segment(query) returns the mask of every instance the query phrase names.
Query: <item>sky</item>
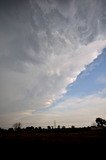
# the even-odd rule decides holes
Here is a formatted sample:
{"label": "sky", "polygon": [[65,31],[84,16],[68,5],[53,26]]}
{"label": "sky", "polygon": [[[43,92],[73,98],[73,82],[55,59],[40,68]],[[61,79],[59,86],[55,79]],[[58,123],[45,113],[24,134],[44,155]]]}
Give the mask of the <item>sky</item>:
{"label": "sky", "polygon": [[69,127],[73,125],[77,127],[84,126],[88,126],[94,124],[96,118],[99,117],[106,118],[106,0],[36,0],[21,0],[23,1],[15,0],[0,0],[0,127],[7,128],[12,127],[14,123],[21,122],[23,127],[28,126],[38,126],[45,127],[49,125],[54,126],[54,119],[57,125]]}

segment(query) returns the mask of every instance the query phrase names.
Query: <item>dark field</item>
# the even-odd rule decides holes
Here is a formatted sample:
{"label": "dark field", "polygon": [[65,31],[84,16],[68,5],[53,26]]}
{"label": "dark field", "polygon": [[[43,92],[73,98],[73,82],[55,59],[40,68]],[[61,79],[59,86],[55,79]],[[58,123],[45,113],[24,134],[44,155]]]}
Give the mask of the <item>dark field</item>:
{"label": "dark field", "polygon": [[11,149],[17,148],[21,149],[23,148],[27,150],[30,149],[34,150],[37,152],[39,149],[44,151],[46,149],[51,151],[61,149],[61,151],[65,149],[65,150],[69,151],[70,150],[72,152],[76,150],[77,151],[83,150],[88,151],[92,151],[96,150],[96,152],[102,150],[104,154],[104,151],[106,147],[106,129],[102,129],[98,130],[99,129],[92,130],[91,128],[87,129],[83,129],[85,128],[81,129],[63,129],[65,130],[59,129],[60,130],[53,129],[49,130],[45,129],[39,130],[28,130],[30,131],[22,130],[22,129],[18,131],[4,131],[0,133],[0,147],[3,148],[13,148]]}

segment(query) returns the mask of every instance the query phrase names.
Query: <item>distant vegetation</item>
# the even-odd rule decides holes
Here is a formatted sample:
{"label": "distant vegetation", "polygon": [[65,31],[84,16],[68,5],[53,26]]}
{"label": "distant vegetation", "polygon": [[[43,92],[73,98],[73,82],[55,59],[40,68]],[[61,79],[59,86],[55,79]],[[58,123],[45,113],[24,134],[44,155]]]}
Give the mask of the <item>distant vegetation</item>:
{"label": "distant vegetation", "polygon": [[95,126],[81,127],[77,128],[73,125],[72,124],[71,128],[67,128],[64,126],[60,127],[60,125],[56,126],[58,127],[56,128],[52,126],[47,126],[47,130],[46,128],[43,128],[39,126],[40,127],[29,126],[25,128],[22,128],[22,124],[19,122],[15,123],[12,128],[6,129],[0,128],[0,133],[4,131],[5,132],[18,132],[16,131],[20,132],[19,131],[23,132],[21,131],[30,132],[28,131],[35,132],[62,132],[66,131],[67,133],[67,131],[84,130],[88,130],[93,128],[97,129],[100,128],[98,129],[103,129],[105,128],[106,130],[106,120],[99,117],[95,119],[95,121],[97,125]]}
{"label": "distant vegetation", "polygon": [[95,120],[97,124],[98,127],[106,127],[106,120],[99,117],[97,118],[95,119],[97,120]]}

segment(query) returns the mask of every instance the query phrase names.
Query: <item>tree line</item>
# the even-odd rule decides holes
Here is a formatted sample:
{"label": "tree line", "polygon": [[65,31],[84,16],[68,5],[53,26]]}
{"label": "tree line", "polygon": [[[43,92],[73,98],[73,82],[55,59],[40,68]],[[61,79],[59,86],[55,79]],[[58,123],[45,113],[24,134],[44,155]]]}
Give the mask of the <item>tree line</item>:
{"label": "tree line", "polygon": [[[69,131],[73,131],[77,130],[76,131],[81,129],[82,131],[82,129],[87,130],[91,129],[92,125],[91,127],[87,126],[89,127],[77,128],[76,127],[72,125],[71,128],[67,128],[64,126],[60,127],[60,125],[59,125],[55,128],[52,127],[54,126],[47,126],[47,129],[43,128],[42,129],[39,125],[39,127],[29,126],[25,128],[22,128],[22,124],[19,122],[18,122],[14,124],[13,127],[8,129],[9,132],[23,131],[30,132],[61,132],[59,131],[63,132],[66,131],[64,132]],[[93,126],[98,129],[99,128],[103,129],[101,128],[106,128],[106,120],[102,118],[99,117],[95,119],[96,125],[97,126]],[[7,131],[4,129],[0,128],[0,132]]]}

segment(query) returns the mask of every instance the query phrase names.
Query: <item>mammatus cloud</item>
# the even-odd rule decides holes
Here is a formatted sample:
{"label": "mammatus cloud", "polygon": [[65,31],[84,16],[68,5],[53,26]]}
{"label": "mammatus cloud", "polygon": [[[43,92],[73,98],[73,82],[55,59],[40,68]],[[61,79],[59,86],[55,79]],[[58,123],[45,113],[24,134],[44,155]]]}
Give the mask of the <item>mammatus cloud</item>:
{"label": "mammatus cloud", "polygon": [[70,0],[64,1],[57,0],[51,1],[35,0],[37,1],[32,0],[20,2],[18,0],[14,1],[11,0],[8,5],[4,2],[1,1],[0,16],[1,23],[0,28],[0,114],[5,114],[11,112],[24,112],[24,110],[34,110],[44,108],[46,108],[59,98],[66,92],[67,92],[66,88],[69,84],[74,82],[79,74],[85,69],[88,64],[89,64],[102,53],[102,49],[106,46],[106,30],[105,32],[106,25],[105,21],[106,17],[105,10],[105,0],[85,1]]}

